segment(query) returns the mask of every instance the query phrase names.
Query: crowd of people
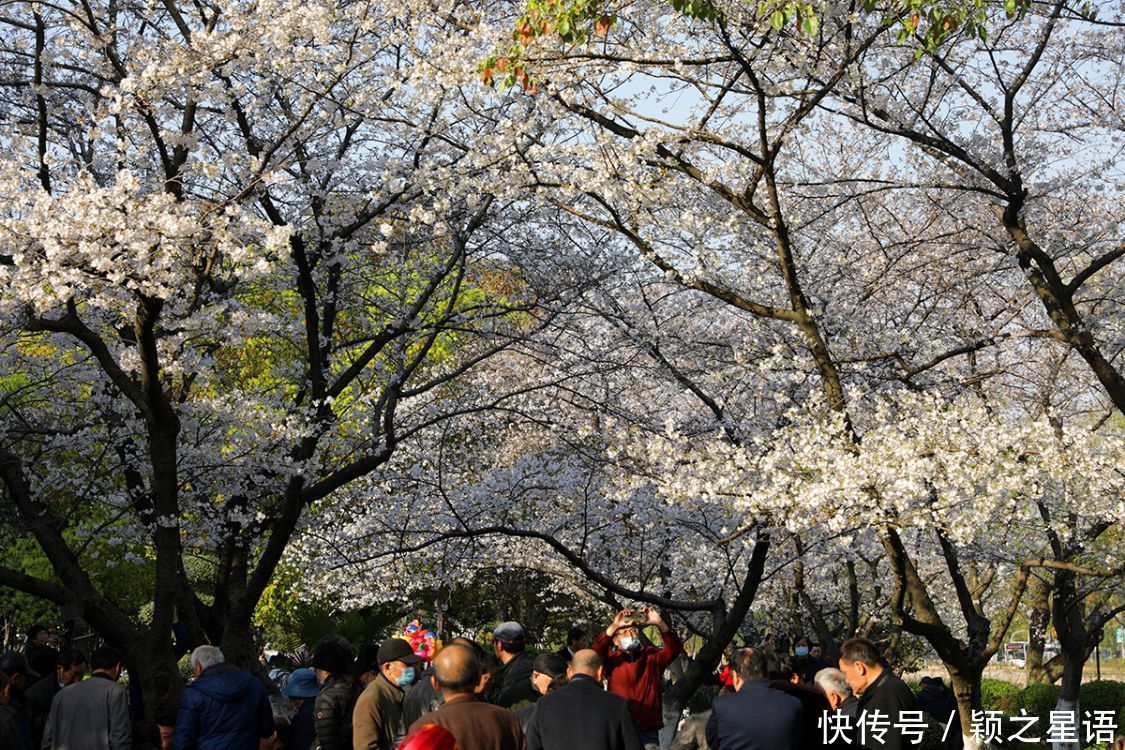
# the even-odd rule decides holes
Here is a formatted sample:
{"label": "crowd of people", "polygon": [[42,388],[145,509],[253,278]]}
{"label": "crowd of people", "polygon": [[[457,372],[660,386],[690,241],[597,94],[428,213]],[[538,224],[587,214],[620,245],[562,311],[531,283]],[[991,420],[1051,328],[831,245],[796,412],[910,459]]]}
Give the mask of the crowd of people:
{"label": "crowd of people", "polygon": [[[926,713],[951,727],[945,747],[954,750],[962,743],[954,700],[940,679],[927,678],[917,696],[892,672],[873,643],[857,637],[842,644],[834,667],[826,662],[823,646],[799,638],[792,650],[770,642],[733,651],[712,678],[719,697],[696,706],[682,722],[666,722],[664,711],[665,672],[683,653],[682,641],[654,609],[623,610],[589,643],[582,628],[573,628],[563,649],[531,656],[523,626],[513,621],[495,627],[489,650],[473,639],[454,638],[439,649],[419,651],[400,636],[354,651],[344,638],[328,637],[313,649],[310,667],[270,672],[277,696],[253,673],[228,663],[219,648],[203,644],[190,652],[192,678],[182,693],[177,715],[154,722],[133,722],[122,678],[124,655],[112,647],[97,648],[88,658],[73,649],[52,652],[50,673],[44,673],[43,644],[30,637],[27,652],[9,651],[0,656],[0,748],[6,750],[527,750],[778,750],[835,747],[899,750],[911,745],[911,727],[901,719]],[[648,641],[645,632],[660,631],[660,646]],[[885,717],[881,727],[863,717]]]}

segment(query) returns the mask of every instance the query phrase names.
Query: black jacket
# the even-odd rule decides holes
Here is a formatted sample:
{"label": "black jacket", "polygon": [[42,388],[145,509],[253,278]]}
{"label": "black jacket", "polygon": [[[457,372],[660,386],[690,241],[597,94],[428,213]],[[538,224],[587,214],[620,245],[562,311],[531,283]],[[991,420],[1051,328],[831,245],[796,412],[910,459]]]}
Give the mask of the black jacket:
{"label": "black jacket", "polygon": [[442,695],[433,685],[431,678],[434,670],[430,666],[421,675],[419,679],[406,693],[402,707],[402,727],[409,727],[421,716],[437,709],[444,702]]}
{"label": "black jacket", "polygon": [[818,689],[800,684],[796,684],[786,681],[773,681],[773,687],[778,690],[799,700],[802,706],[801,738],[799,745],[810,750],[814,750],[825,747],[824,739],[825,735],[820,725],[820,721],[830,710],[830,705],[824,694]]}
{"label": "black jacket", "polygon": [[773,688],[768,679],[752,679],[744,682],[738,692],[716,699],[706,729],[707,741],[711,750],[806,750],[801,743],[804,717],[800,700]]}
{"label": "black jacket", "polygon": [[359,683],[349,676],[343,675],[332,675],[315,699],[314,718],[314,727],[315,735],[314,750],[351,750],[353,733],[352,717],[355,703],[361,690]]}
{"label": "black jacket", "polygon": [[[881,743],[869,735],[862,746],[871,750],[905,750],[913,745],[893,726],[903,720],[902,711],[918,711],[919,707],[916,698],[908,686],[888,669],[884,669],[877,679],[866,689],[859,699],[859,722],[863,722],[863,716],[878,711],[889,721],[890,726]],[[860,732],[856,732],[857,741],[863,736]]]}
{"label": "black jacket", "polygon": [[535,706],[526,733],[526,750],[642,750],[626,699],[607,692],[591,677],[577,673],[566,685],[541,698]]}
{"label": "black jacket", "polygon": [[0,748],[16,750],[32,750],[31,740],[28,723],[16,708],[9,705],[0,705]]}
{"label": "black jacket", "polygon": [[959,722],[956,699],[952,691],[943,684],[926,683],[922,685],[921,690],[916,696],[919,707],[944,727],[950,723],[952,718],[953,728],[948,734],[947,740],[943,747],[947,750],[960,750],[963,746],[963,739],[958,728]]}
{"label": "black jacket", "polygon": [[56,675],[53,669],[50,674],[37,682],[26,691],[27,704],[32,726],[33,741],[36,748],[40,747],[45,726],[52,702],[55,696],[61,689]]}
{"label": "black jacket", "polygon": [[501,707],[508,708],[524,701],[536,702],[539,698],[539,694],[532,685],[530,680],[533,670],[533,659],[527,652],[520,652],[498,671],[494,678],[494,684],[499,683],[499,689],[492,692],[492,702]]}

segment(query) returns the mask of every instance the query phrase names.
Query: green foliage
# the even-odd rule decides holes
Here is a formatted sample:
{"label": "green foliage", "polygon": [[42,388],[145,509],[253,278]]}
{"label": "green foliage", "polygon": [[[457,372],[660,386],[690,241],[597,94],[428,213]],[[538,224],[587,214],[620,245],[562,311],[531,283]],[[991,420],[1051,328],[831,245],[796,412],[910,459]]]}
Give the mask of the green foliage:
{"label": "green foliage", "polygon": [[674,10],[681,13],[685,16],[701,20],[713,21],[721,19],[723,14],[710,0],[669,0],[670,4]]}
{"label": "green foliage", "polygon": [[1014,696],[1012,704],[1013,713],[1019,713],[1021,709],[1026,711],[1028,715],[1039,717],[1038,726],[1048,726],[1051,712],[1057,704],[1060,692],[1059,686],[1051,684],[1036,684],[1027,687]]}
{"label": "green foliage", "polygon": [[1117,718],[1115,723],[1120,727],[1125,726],[1125,682],[1106,680],[1083,683],[1080,688],[1080,695],[1079,700],[1082,711],[1116,711]]}
{"label": "green foliage", "polygon": [[1017,685],[1004,680],[986,678],[982,680],[981,689],[982,709],[987,710],[998,710],[1007,714],[1018,713],[1018,709],[1014,710],[1015,696],[1021,692],[1021,688]]}
{"label": "green foliage", "polygon": [[[618,20],[604,0],[528,0],[523,14],[517,19],[513,33],[514,45],[487,58],[480,67],[484,83],[509,87],[518,83],[525,88],[536,89],[522,61],[522,51],[536,38],[553,35],[567,44],[582,45],[595,36],[605,37]],[[919,57],[924,51],[933,51],[958,34],[983,40],[987,37],[988,12],[992,5],[984,0],[892,0],[888,2],[863,0],[863,10],[889,27],[897,26],[899,44],[917,44]],[[789,27],[804,35],[816,36],[820,29],[820,19],[813,5],[789,0],[757,0],[756,13],[778,33]],[[709,22],[725,21],[724,12],[711,0],[667,0],[672,9],[690,19]],[[1030,0],[1003,0],[1004,11],[1010,19],[1026,11]]]}
{"label": "green foliage", "polygon": [[308,650],[331,634],[342,636],[356,647],[380,642],[391,635],[393,627],[406,613],[394,604],[385,604],[353,611],[339,612],[328,603],[319,601],[308,603],[301,603],[294,590],[286,591],[275,591],[263,597],[266,607],[260,606],[258,612],[262,619],[265,635],[270,646],[284,652],[297,652],[303,645]]}

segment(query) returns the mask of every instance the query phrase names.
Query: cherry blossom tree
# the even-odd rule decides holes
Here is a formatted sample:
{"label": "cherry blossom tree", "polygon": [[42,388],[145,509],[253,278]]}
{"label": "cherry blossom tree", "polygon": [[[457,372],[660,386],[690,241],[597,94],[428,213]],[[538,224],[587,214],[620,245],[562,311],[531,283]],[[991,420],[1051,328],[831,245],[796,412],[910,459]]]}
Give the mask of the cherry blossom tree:
{"label": "cherry blossom tree", "polygon": [[[123,5],[113,3],[11,4],[3,12],[1,116],[10,135],[0,169],[5,214],[0,223],[4,372],[0,465],[6,526],[36,540],[54,575],[32,575],[13,559],[0,568],[0,584],[74,608],[109,642],[124,649],[151,716],[177,699],[170,632],[177,617],[197,642],[212,641],[237,663],[255,663],[250,618],[303,516],[333,493],[379,470],[403,441],[450,416],[502,404],[506,394],[494,391],[472,402],[458,398],[457,380],[543,323],[539,305],[548,277],[554,291],[585,279],[541,249],[551,238],[512,231],[524,209],[488,190],[495,156],[487,146],[499,114],[477,110],[479,100],[429,78],[421,62],[462,35],[455,2],[444,15],[425,3],[308,4],[292,2]],[[139,619],[97,585],[87,563],[100,551],[119,567],[150,566],[151,616]]]}

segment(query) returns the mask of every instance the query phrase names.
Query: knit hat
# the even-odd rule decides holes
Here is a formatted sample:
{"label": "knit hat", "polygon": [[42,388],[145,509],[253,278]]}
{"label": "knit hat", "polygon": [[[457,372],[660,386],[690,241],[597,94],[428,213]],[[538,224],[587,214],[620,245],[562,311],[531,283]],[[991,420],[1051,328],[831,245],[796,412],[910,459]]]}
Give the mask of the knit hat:
{"label": "knit hat", "polygon": [[348,672],[353,660],[351,650],[335,640],[328,640],[316,646],[314,650],[312,664],[313,668],[322,670],[335,674],[344,674]]}

